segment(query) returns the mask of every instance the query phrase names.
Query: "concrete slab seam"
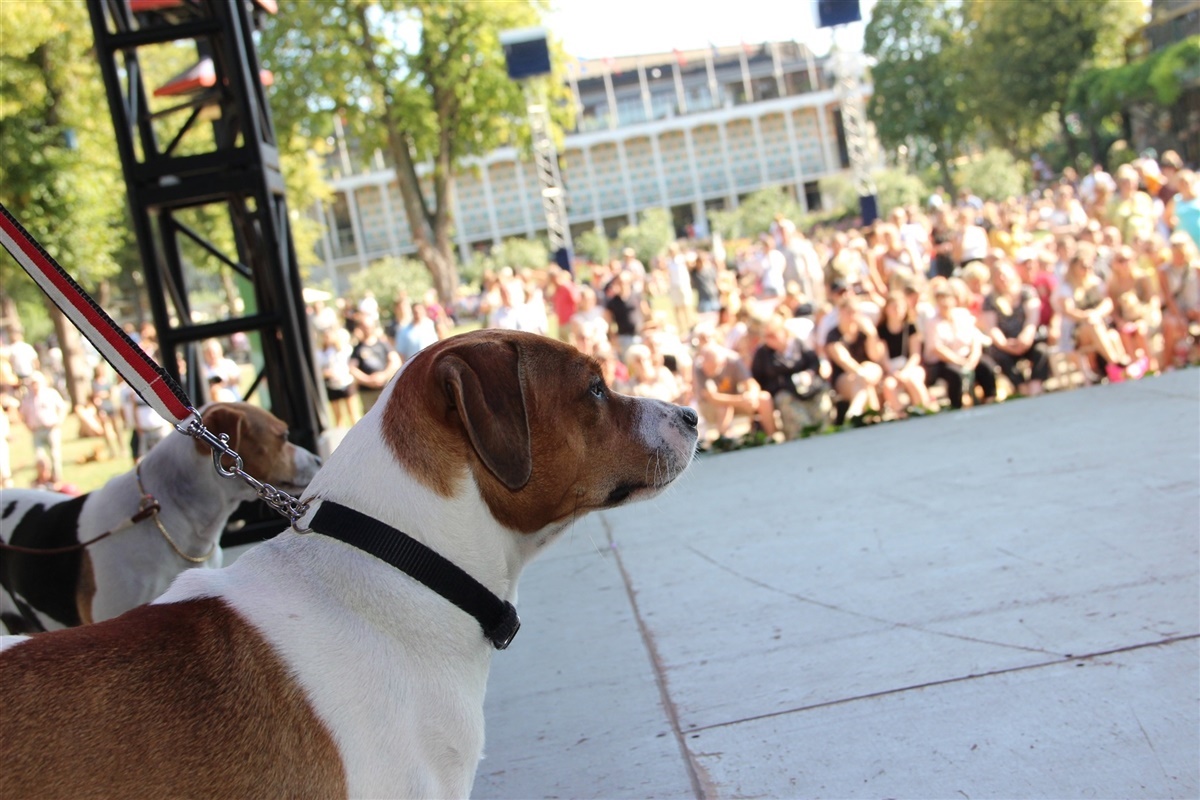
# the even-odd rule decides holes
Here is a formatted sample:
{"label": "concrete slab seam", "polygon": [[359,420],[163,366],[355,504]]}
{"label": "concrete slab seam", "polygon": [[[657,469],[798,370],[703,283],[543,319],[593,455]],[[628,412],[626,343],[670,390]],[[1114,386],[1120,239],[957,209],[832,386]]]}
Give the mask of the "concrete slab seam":
{"label": "concrete slab seam", "polygon": [[1158,641],[1141,643],[1080,655],[1075,655],[1041,663],[1024,665],[905,686],[776,711],[728,721],[690,728],[688,733],[692,734],[819,709],[853,703],[906,692],[955,684],[978,679],[1033,670],[1076,662],[1081,662],[1118,654],[1171,645],[1200,639],[1200,633],[1162,639]]}
{"label": "concrete slab seam", "polygon": [[714,795],[707,788],[702,769],[695,761],[686,743],[686,736],[682,729],[678,712],[670,695],[663,664],[652,634],[641,613],[630,577],[617,546],[611,526],[603,514],[600,520],[616,563],[638,629],[652,666],[662,705],[667,716],[686,768],[696,800],[702,800]]}
{"label": "concrete slab seam", "polygon": [[685,547],[703,560],[707,561],[723,571],[757,587],[780,594],[795,600],[832,611],[898,628],[926,634],[1021,651],[1037,653],[1050,656],[1069,655],[1056,653],[1045,649],[1007,643],[943,631],[934,630],[923,626],[889,619],[823,602],[819,600],[785,590],[767,583],[760,581],[722,564],[691,545]]}

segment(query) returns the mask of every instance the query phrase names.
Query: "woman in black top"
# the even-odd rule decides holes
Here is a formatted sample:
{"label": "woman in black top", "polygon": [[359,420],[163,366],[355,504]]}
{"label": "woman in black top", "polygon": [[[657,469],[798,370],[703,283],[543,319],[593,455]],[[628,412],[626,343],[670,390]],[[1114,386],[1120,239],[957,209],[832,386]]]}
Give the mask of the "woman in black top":
{"label": "woman in black top", "polygon": [[831,380],[839,399],[849,404],[844,417],[849,420],[862,416],[867,409],[878,411],[880,407],[878,389],[883,379],[883,370],[872,356],[880,354],[881,347],[875,328],[869,320],[859,314],[853,296],[846,296],[838,307],[838,323],[828,335],[826,342],[826,351],[832,367]]}
{"label": "woman in black top", "polygon": [[[1017,391],[1025,395],[1036,395],[1042,393],[1043,383],[1050,375],[1049,353],[1045,341],[1037,341],[1037,330],[1040,317],[1040,300],[1035,289],[1021,283],[1013,267],[1004,262],[997,262],[992,271],[993,290],[984,299],[981,316],[982,328],[991,338],[986,354]],[[1030,373],[1027,381],[1018,368],[1024,362],[1028,364]]]}
{"label": "woman in black top", "polygon": [[888,293],[881,315],[877,334],[887,351],[882,363],[884,374],[881,388],[885,404],[900,417],[906,416],[907,412],[899,397],[900,389],[907,395],[908,405],[922,411],[934,410],[935,406],[926,385],[926,374],[921,362],[921,342],[914,309],[910,307],[907,297],[901,289]]}

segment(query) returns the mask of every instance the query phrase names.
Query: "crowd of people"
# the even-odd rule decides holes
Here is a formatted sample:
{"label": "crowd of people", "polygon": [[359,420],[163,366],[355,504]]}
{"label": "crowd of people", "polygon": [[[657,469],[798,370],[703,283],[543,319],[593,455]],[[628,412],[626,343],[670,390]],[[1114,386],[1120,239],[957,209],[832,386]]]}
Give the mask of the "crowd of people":
{"label": "crowd of people", "polygon": [[[613,389],[696,407],[710,439],[723,447],[741,420],[756,443],[797,438],[841,424],[860,425],[1042,393],[1049,387],[1133,380],[1196,360],[1200,317],[1200,182],[1172,151],[1159,158],[1143,157],[1110,173],[1098,166],[1082,178],[1069,169],[1029,196],[983,200],[966,187],[951,197],[939,188],[923,205],[899,208],[870,225],[805,233],[781,214],[752,242],[674,242],[646,265],[631,248],[604,264],[582,264],[572,273],[551,265],[542,270],[505,268],[484,274],[479,292],[467,304],[483,325],[558,336],[599,361]],[[455,328],[455,309],[441,306],[431,291],[419,302],[397,297],[390,327],[382,324],[374,297],[310,309],[325,347],[320,357],[331,401],[348,405],[334,416],[347,425],[373,403],[373,375],[385,380],[413,353]],[[380,348],[363,375],[363,345]]]}
{"label": "crowd of people", "polygon": [[[372,407],[385,383],[416,353],[459,328],[466,308],[480,325],[555,335],[596,359],[614,390],[691,406],[699,410],[707,444],[731,448],[734,431],[744,431],[743,444],[796,439],[840,425],[861,425],[1043,393],[1051,388],[1126,381],[1183,366],[1200,359],[1200,179],[1171,151],[1157,158],[1146,155],[1109,173],[1098,165],[1082,177],[1069,169],[1026,196],[982,199],[965,187],[952,196],[939,188],[924,204],[898,208],[868,225],[805,232],[781,213],[755,240],[736,242],[679,240],[646,265],[631,248],[606,263],[580,264],[574,273],[557,268],[488,271],[475,295],[460,307],[444,307],[432,289],[414,299],[402,291],[385,310],[373,295],[310,304],[308,313],[333,425],[346,428]],[[61,484],[61,426],[70,410],[37,355],[17,334],[0,352],[1,433],[19,418],[30,431],[38,454],[38,484]],[[125,431],[135,459],[167,430],[162,421],[98,364],[90,403],[75,409],[83,428],[103,437],[113,455]],[[241,369],[214,339],[200,347],[211,400],[240,400]],[[152,325],[132,335],[152,354],[156,348]],[[0,480],[12,484],[6,457],[0,460]]]}

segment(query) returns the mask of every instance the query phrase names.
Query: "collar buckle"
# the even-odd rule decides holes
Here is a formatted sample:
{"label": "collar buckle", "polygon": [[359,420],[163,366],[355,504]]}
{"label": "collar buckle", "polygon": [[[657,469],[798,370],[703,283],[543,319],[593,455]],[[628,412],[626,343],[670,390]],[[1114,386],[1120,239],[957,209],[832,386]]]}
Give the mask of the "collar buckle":
{"label": "collar buckle", "polygon": [[517,634],[521,626],[520,619],[515,608],[511,603],[505,601],[505,615],[486,633],[487,637],[497,650],[506,650]]}

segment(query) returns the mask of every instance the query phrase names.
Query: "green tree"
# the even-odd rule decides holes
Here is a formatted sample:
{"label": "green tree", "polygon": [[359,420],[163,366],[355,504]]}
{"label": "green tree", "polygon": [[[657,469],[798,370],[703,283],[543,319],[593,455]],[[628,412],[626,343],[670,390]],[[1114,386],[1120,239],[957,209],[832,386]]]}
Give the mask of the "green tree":
{"label": "green tree", "polygon": [[362,297],[368,292],[373,293],[383,309],[390,310],[395,299],[405,292],[410,299],[419,300],[432,285],[430,274],[421,262],[407,258],[388,257],[374,262],[365,270],[361,270],[350,276],[351,289],[355,296]]}
{"label": "green tree", "polygon": [[507,266],[519,272],[524,269],[545,269],[550,260],[548,247],[545,241],[538,239],[530,239],[518,237],[503,240],[498,246],[492,248],[491,255],[497,267]]}
{"label": "green tree", "polygon": [[[485,154],[500,144],[517,143],[526,105],[523,89],[508,78],[498,34],[504,30],[538,25],[544,5],[537,0],[516,0],[502,3],[417,0],[402,3],[395,0],[285,0],[264,35],[261,48],[264,65],[277,76],[272,105],[280,125],[326,136],[334,113],[342,115],[359,151],[368,155],[380,148],[395,168],[404,211],[419,258],[425,264],[443,301],[451,301],[458,278],[453,248],[451,211],[455,168],[468,156]],[[560,118],[571,113],[570,104],[561,103],[564,82],[557,75],[535,80],[533,85],[550,94],[552,113]],[[424,177],[419,166],[430,165]]]}
{"label": "green tree", "polygon": [[929,194],[928,189],[920,177],[900,169],[889,169],[876,172],[873,176],[877,189],[877,195],[880,214],[885,217],[896,208],[923,204]]}
{"label": "green tree", "polygon": [[611,249],[611,244],[603,229],[592,228],[583,232],[574,239],[574,249],[577,255],[594,263],[607,263],[610,257]]}
{"label": "green tree", "polygon": [[709,222],[712,229],[727,240],[748,237],[756,237],[768,231],[776,213],[781,213],[787,218],[799,224],[804,216],[803,208],[784,188],[776,186],[758,190],[746,196],[736,209],[709,212]]}
{"label": "green tree", "polygon": [[980,198],[1002,201],[1010,197],[1019,197],[1026,191],[1029,181],[1027,161],[1018,162],[1008,150],[993,148],[985,152],[982,156],[968,161],[959,167],[957,174],[959,188],[968,187]]}
{"label": "green tree", "polygon": [[1041,0],[1037,2],[990,2],[986,0],[967,0],[964,8],[972,28],[969,66],[972,95],[979,99],[978,112],[984,125],[1010,150],[1028,152],[1055,134],[1066,136],[1071,160],[1078,153],[1078,132],[1066,117],[1066,106],[1072,81],[1087,68],[1113,66],[1123,58],[1124,44],[1142,22],[1143,4],[1124,0]]}
{"label": "green tree", "polygon": [[[49,3],[8,0],[0,4],[0,148],[0,189],[6,206],[40,243],[85,288],[94,289],[100,281],[119,271],[113,255],[120,249],[125,228],[119,169],[113,133],[98,67],[91,51],[92,39],[86,6],[81,3]],[[49,313],[63,351],[72,401],[85,401],[88,378],[77,331],[52,306]],[[7,294],[17,308],[47,301],[33,283],[9,257],[0,259],[0,293]]]}
{"label": "green tree", "polygon": [[670,210],[663,208],[651,208],[643,210],[637,224],[623,227],[619,232],[618,239],[621,248],[632,248],[640,261],[649,268],[655,258],[663,254],[671,242],[675,240],[675,232]]}
{"label": "green tree", "polygon": [[935,163],[949,186],[952,182],[950,163],[958,156],[975,123],[974,93],[965,76],[966,41],[961,4],[930,0],[898,0],[876,5],[864,35],[864,51],[878,62],[872,70],[873,93],[867,111],[882,144],[888,148],[909,147],[910,157],[919,163]]}

